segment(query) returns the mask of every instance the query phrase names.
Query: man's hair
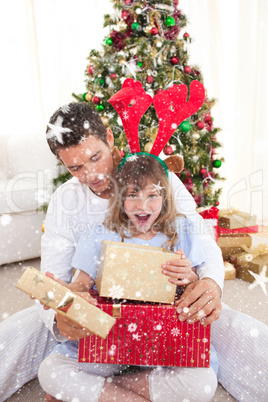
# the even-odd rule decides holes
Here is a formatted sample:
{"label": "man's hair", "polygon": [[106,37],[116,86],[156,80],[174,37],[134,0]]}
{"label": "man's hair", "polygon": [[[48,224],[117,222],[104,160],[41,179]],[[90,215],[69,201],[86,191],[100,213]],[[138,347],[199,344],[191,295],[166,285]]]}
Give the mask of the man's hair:
{"label": "man's hair", "polygon": [[165,171],[161,164],[154,158],[147,155],[136,155],[128,158],[118,173],[117,178],[117,183],[114,188],[114,190],[109,202],[109,213],[104,222],[104,226],[110,230],[115,231],[120,234],[123,242],[125,237],[125,231],[129,229],[129,220],[124,210],[124,202],[126,198],[127,190],[130,185],[134,185],[137,191],[144,189],[148,183],[148,180],[154,184],[161,186],[160,193],[163,199],[162,209],[160,214],[153,226],[154,230],[162,232],[168,237],[168,241],[163,244],[163,247],[169,248],[173,251],[178,238],[176,230],[175,221],[178,215],[176,211],[173,193]]}
{"label": "man's hair", "polygon": [[80,144],[84,139],[91,135],[92,135],[98,138],[108,145],[106,129],[98,113],[84,102],[80,103],[76,102],[77,103],[71,103],[60,108],[54,113],[50,119],[46,132],[47,141],[52,153],[58,156],[58,151],[61,149]]}

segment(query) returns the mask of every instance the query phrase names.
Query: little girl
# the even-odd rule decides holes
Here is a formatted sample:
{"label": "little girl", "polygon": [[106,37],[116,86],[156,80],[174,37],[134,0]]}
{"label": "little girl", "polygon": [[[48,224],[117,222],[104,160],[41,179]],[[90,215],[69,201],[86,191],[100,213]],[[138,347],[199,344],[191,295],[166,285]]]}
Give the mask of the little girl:
{"label": "little girl", "polygon": [[[168,172],[164,162],[155,156],[141,153],[131,155],[122,161],[109,206],[109,213],[103,225],[98,225],[90,230],[90,234],[86,234],[80,238],[73,260],[73,267],[80,270],[77,280],[69,287],[80,292],[86,292],[94,287],[101,241],[106,240],[161,247],[181,254],[182,259],[165,266],[162,273],[169,276],[171,282],[177,285],[185,285],[198,279],[198,268],[205,262],[198,236],[194,231],[189,220],[183,216],[177,216],[172,193],[168,180]],[[78,342],[68,341],[57,346],[41,365],[39,371],[39,381],[45,391],[56,398],[66,401],[137,401],[181,401],[185,400],[208,401],[213,397],[217,386],[217,358],[213,349],[211,349],[211,368],[153,367],[141,367],[139,372],[122,374],[128,366],[119,365],[78,363]]]}

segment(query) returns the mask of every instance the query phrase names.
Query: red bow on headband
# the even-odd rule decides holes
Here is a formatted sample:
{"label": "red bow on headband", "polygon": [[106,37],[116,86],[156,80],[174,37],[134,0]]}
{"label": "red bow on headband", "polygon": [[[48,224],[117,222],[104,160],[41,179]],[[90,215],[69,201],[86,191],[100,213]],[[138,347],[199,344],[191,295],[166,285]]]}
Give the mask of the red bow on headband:
{"label": "red bow on headband", "polygon": [[187,100],[187,86],[183,84],[179,85],[174,85],[167,90],[165,90],[154,96],[153,98],[145,93],[141,83],[132,79],[126,79],[123,84],[121,89],[108,100],[120,115],[129,145],[131,153],[140,152],[138,133],[139,123],[143,115],[152,103],[153,103],[159,119],[159,130],[150,153],[158,156],[163,149],[173,133],[182,121],[199,110],[203,103],[205,96],[205,91],[203,85],[198,81],[192,81],[190,85],[190,93],[188,102]]}

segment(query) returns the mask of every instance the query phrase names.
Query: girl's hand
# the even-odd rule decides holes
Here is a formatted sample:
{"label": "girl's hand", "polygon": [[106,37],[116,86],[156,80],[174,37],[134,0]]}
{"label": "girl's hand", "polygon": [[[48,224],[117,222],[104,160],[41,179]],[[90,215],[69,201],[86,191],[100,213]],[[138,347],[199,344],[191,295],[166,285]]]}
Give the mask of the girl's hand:
{"label": "girl's hand", "polygon": [[169,281],[175,285],[180,286],[187,285],[199,279],[198,278],[197,274],[192,270],[191,266],[191,262],[186,258],[184,253],[182,249],[178,249],[175,254],[181,255],[180,259],[173,260],[171,261],[167,261],[166,264],[162,265],[163,270],[162,273],[170,277]]}
{"label": "girl's hand", "polygon": [[[93,298],[88,292],[88,286],[83,286],[81,282],[72,282],[69,284],[65,282],[53,274],[49,272],[46,272],[46,276],[54,280],[61,285],[72,291],[76,293],[90,303],[94,305],[98,304],[97,303],[96,299]],[[43,304],[43,308],[46,310],[50,309],[50,307],[44,304],[41,301],[41,304]]]}

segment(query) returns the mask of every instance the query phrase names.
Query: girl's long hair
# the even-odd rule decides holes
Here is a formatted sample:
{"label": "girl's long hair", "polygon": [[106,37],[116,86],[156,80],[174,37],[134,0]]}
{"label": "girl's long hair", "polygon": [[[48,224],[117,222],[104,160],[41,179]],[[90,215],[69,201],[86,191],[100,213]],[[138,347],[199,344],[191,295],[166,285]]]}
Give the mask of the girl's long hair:
{"label": "girl's long hair", "polygon": [[126,198],[127,189],[130,185],[134,185],[137,191],[144,189],[149,181],[157,185],[161,186],[160,194],[163,200],[161,212],[152,228],[156,232],[161,232],[169,238],[162,246],[173,251],[178,238],[175,221],[178,215],[176,211],[173,193],[165,171],[161,164],[154,158],[147,155],[136,155],[127,159],[117,174],[117,178],[113,193],[109,202],[109,213],[104,222],[104,226],[110,230],[115,231],[120,234],[123,242],[126,236],[125,231],[129,229],[129,220],[124,210],[124,202]]}

